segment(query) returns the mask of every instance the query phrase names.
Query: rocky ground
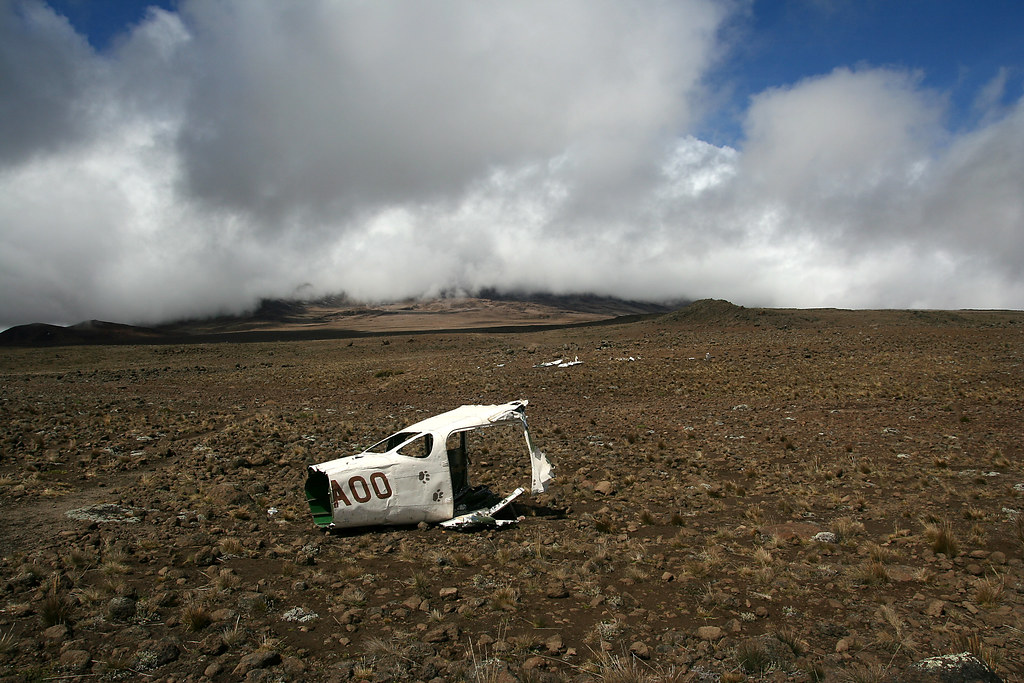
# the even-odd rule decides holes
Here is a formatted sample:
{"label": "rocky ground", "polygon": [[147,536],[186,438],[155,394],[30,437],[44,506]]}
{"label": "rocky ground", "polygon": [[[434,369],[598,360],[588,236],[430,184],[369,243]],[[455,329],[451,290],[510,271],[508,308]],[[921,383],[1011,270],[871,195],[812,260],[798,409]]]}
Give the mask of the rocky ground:
{"label": "rocky ground", "polygon": [[[288,343],[70,347],[0,350],[0,665],[5,680],[330,680],[881,681],[926,657],[971,651],[1009,682],[1024,678],[1024,478],[1020,439],[1024,413],[1024,314],[745,310],[720,302],[699,302],[680,312],[631,324],[515,334],[394,335]],[[469,533],[414,527],[327,534],[314,529],[302,492],[305,465],[356,452],[406,424],[462,404],[500,402],[527,397],[532,435],[557,468],[549,493],[519,499],[520,526]],[[525,450],[500,444],[474,462],[470,477],[502,494],[529,482]],[[563,369],[535,365],[575,355],[584,363]]]}

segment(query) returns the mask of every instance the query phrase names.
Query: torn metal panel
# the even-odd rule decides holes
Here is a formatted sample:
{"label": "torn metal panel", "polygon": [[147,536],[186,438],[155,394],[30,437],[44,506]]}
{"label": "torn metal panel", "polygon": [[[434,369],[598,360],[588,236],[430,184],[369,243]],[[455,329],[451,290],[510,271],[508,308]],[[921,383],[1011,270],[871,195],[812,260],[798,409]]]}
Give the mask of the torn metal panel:
{"label": "torn metal panel", "polygon": [[[335,528],[393,524],[436,523],[452,519],[471,491],[469,480],[470,451],[466,434],[496,425],[510,424],[523,431],[531,466],[531,488],[534,493],[544,492],[553,476],[550,462],[532,442],[525,415],[526,399],[497,405],[465,405],[414,424],[359,453],[308,467],[305,492],[315,523],[323,528]],[[521,493],[521,489],[496,507],[478,509],[460,514],[459,518],[476,515],[474,525],[490,517]]]}
{"label": "torn metal panel", "polygon": [[499,520],[494,518],[495,514],[506,507],[516,498],[526,490],[520,487],[511,494],[490,508],[482,509],[460,515],[449,520],[443,521],[439,525],[450,528],[468,528],[478,526],[503,526],[517,523],[520,520]]}

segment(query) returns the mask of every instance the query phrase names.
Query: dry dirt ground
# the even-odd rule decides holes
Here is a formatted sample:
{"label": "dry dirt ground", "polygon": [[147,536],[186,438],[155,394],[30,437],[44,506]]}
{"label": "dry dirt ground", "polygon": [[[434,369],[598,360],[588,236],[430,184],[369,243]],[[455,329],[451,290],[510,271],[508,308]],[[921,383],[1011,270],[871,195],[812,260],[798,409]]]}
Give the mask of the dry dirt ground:
{"label": "dry dirt ground", "polygon": [[[1005,681],[1024,680],[1024,465],[1021,460],[1024,314],[1016,312],[864,312],[756,310],[702,301],[679,312],[630,324],[515,334],[438,334],[281,343],[0,349],[0,669],[4,680],[370,680],[514,681],[518,680],[877,681],[921,658],[969,650],[983,657]],[[496,403],[527,397],[531,434],[557,470],[549,493],[519,499],[520,526],[469,533],[414,527],[327,534],[314,528],[303,496],[304,466],[352,453],[421,418],[467,403]],[[501,494],[529,482],[525,449],[501,446],[476,457],[470,476]],[[583,364],[566,368],[534,367],[542,362],[577,355]]]}

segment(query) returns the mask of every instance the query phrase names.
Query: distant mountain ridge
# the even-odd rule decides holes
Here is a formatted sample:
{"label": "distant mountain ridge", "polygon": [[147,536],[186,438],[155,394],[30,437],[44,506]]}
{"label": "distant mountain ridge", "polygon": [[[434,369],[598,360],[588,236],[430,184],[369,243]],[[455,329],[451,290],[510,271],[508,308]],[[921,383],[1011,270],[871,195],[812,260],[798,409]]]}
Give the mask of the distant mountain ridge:
{"label": "distant mountain ridge", "polygon": [[662,314],[672,310],[670,304],[621,300],[610,297],[584,294],[568,295],[539,294],[515,295],[487,291],[476,297],[446,296],[436,299],[369,304],[355,302],[342,295],[307,300],[287,299],[264,299],[248,314],[183,320],[151,327],[92,320],[68,326],[35,323],[16,326],[0,333],[0,346],[27,347],[102,344],[133,344],[232,341],[255,341],[279,337],[312,339],[317,338],[346,337],[389,332],[419,332],[533,326],[559,326],[601,322],[624,316]]}

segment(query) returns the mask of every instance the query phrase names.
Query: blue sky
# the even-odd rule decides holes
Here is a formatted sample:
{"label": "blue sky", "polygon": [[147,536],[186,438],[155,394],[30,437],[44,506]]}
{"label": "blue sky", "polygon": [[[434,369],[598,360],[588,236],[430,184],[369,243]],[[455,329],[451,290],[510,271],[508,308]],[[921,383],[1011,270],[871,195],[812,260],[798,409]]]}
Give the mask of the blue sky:
{"label": "blue sky", "polygon": [[152,3],[87,0],[0,0],[0,220],[0,288],[13,294],[0,303],[0,325],[102,318],[136,322],[245,310],[263,296],[344,292],[369,301],[485,288],[594,293],[644,299],[720,297],[743,305],[1024,309],[1024,52],[1019,37],[1024,5],[1014,2],[680,0],[627,4],[608,0],[440,1],[436,3],[219,0]]}
{"label": "blue sky", "polygon": [[[858,2],[797,0],[759,1],[736,19],[737,44],[720,74],[723,79],[736,81],[738,91],[746,95],[830,71],[837,67],[862,65],[889,66],[917,71],[925,85],[946,94],[951,100],[950,123],[954,128],[970,124],[972,118],[971,107],[979,89],[1007,67],[1019,93],[1024,61],[1024,42],[1019,38],[1024,27],[1024,4],[1010,0],[984,0],[978,3],[941,0],[862,0]],[[1009,91],[1003,95],[1003,103],[1010,101]]]}

